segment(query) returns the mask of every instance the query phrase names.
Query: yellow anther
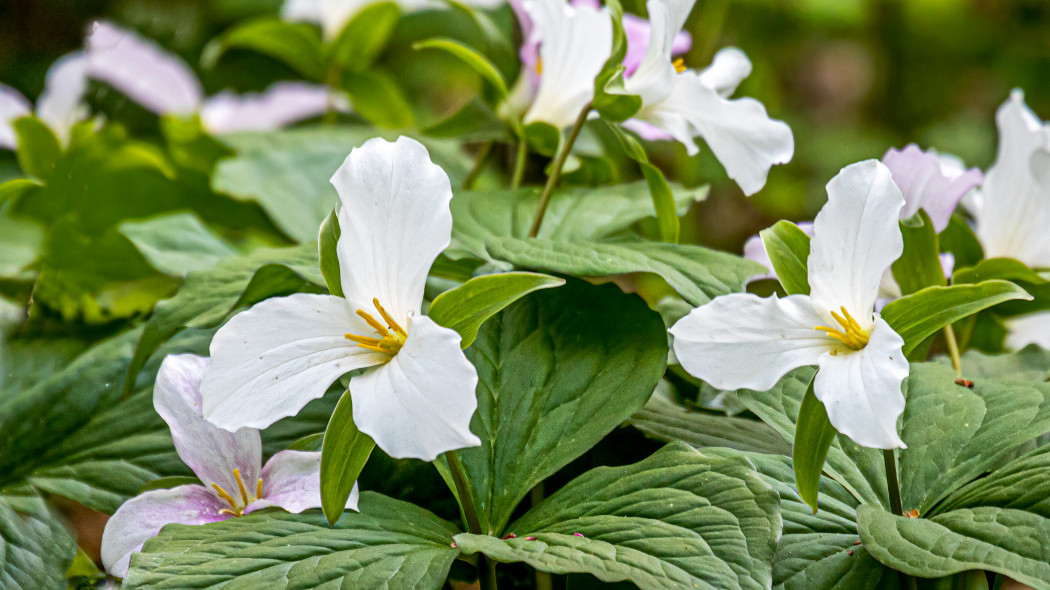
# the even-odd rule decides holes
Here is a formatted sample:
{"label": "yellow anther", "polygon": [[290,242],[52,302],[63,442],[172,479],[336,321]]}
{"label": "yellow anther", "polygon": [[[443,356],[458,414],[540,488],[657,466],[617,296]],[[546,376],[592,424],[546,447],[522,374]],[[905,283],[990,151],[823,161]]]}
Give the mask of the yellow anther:
{"label": "yellow anther", "polygon": [[242,512],[236,511],[229,509],[225,509],[225,508],[219,510],[219,514],[228,514],[237,517],[242,516]]}
{"label": "yellow anther", "polygon": [[233,468],[233,474],[237,484],[243,501],[246,506],[249,502],[247,494],[245,487],[241,478],[240,472],[238,468]]}
{"label": "yellow anther", "polygon": [[361,317],[374,329],[385,338],[390,335],[385,326],[368,313],[363,310],[357,310],[356,314]]}
{"label": "yellow anther", "polygon": [[360,309],[356,313],[366,321],[377,333],[381,338],[357,335],[348,333],[344,334],[345,338],[355,343],[360,347],[391,356],[395,356],[407,339],[407,333],[382,306],[376,297],[372,301],[376,309],[385,322],[385,326],[369,313]]}
{"label": "yellow anther", "polygon": [[542,75],[543,73],[543,62],[542,58],[539,58],[535,66],[535,71],[537,75]]}
{"label": "yellow anther", "polygon": [[869,340],[870,335],[868,331],[864,330],[860,325],[849,313],[844,306],[840,307],[842,315],[840,315],[834,311],[830,312],[833,317],[840,325],[841,329],[832,328],[824,326],[818,326],[813,329],[825,332],[827,336],[834,338],[853,350],[859,350],[865,347]]}
{"label": "yellow anther", "polygon": [[389,314],[381,305],[377,298],[373,298],[373,304],[386,322],[388,327],[398,334],[399,334],[403,337],[407,337],[407,333]]}
{"label": "yellow anther", "polygon": [[677,73],[681,73],[689,69],[685,65],[683,57],[678,59],[674,60],[673,65]]}
{"label": "yellow anther", "polygon": [[262,493],[263,487],[263,479],[260,477],[257,482],[256,491],[256,499],[262,498],[263,492]]}
{"label": "yellow anther", "polygon": [[216,483],[212,483],[213,488],[219,496],[219,497],[228,502],[233,509],[237,510],[237,503],[229,493],[224,490],[221,486]]}
{"label": "yellow anther", "polygon": [[234,468],[232,472],[238,487],[242,502],[238,502],[235,498],[216,482],[211,484],[218,496],[229,504],[230,508],[224,508],[219,511],[219,514],[227,514],[238,517],[243,516],[245,507],[253,501],[262,497],[263,479],[260,477],[257,482],[255,496],[250,499],[238,468]]}

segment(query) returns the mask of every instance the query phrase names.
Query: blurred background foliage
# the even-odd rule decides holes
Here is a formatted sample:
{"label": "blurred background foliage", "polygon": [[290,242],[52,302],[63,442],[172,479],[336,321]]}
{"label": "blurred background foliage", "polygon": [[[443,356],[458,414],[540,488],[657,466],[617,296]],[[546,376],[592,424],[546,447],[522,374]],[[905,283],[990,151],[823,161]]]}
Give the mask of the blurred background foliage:
{"label": "blurred background foliage", "polygon": [[[737,252],[747,237],[778,219],[811,219],[824,200],[823,186],[840,167],[861,159],[881,157],[887,148],[912,142],[961,156],[967,165],[985,167],[995,158],[994,111],[1013,87],[1024,88],[1028,104],[1045,119],[1050,114],[1050,3],[1044,0],[699,0],[687,27],[695,41],[685,60],[693,67],[702,68],[720,47],[740,46],[754,62],[754,71],[737,94],[761,99],[772,116],[786,120],[795,132],[796,154],[790,165],[773,167],[767,186],[753,198],[744,200],[708,151],[690,159],[679,144],[650,144],[652,157],[670,178],[689,186],[712,182],[711,196],[693,210],[683,224],[683,239]],[[42,90],[45,70],[58,56],[81,47],[83,32],[93,18],[106,17],[137,29],[195,65],[209,94],[231,87],[239,91],[259,91],[275,80],[298,78],[294,72],[275,60],[245,51],[230,51],[212,70],[199,67],[208,42],[242,19],[278,12],[281,0],[11,0],[0,4],[0,79],[34,99]],[[469,101],[482,87],[476,76],[459,62],[437,51],[414,52],[411,41],[444,35],[470,41],[477,31],[465,15],[451,11],[406,14],[377,65],[400,82],[419,128],[437,122]],[[124,123],[132,135],[162,142],[157,119],[115,92],[97,87],[88,100],[109,118]],[[18,173],[13,154],[0,153],[0,180]],[[516,34],[512,12],[505,6],[493,15],[508,34]],[[644,15],[644,0],[627,0],[626,9]],[[529,167],[534,182],[542,173],[542,158]],[[607,166],[604,173],[618,176],[631,166]],[[579,173],[568,180],[584,183],[597,178]]]}

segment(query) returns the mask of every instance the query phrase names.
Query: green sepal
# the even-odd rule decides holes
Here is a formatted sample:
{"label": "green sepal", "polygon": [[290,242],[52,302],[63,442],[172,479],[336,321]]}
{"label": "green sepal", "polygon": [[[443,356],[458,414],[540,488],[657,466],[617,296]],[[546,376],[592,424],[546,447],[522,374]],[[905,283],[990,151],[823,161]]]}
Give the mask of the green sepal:
{"label": "green sepal", "polygon": [[787,221],[779,221],[771,227],[761,231],[760,236],[778,279],[788,295],[797,294],[809,294],[810,288],[808,281],[808,259],[810,251],[810,238],[799,226]]}

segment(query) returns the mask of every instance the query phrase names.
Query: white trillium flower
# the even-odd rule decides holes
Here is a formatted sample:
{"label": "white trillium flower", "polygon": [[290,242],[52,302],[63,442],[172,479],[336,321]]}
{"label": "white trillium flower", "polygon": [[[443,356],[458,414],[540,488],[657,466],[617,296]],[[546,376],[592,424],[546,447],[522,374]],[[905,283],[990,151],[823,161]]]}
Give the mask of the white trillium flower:
{"label": "white trillium flower", "polygon": [[[285,0],[281,10],[281,18],[293,22],[308,22],[320,25],[325,39],[331,41],[338,37],[348,22],[369,5],[373,4],[376,0]],[[413,11],[431,7],[439,7],[443,4],[436,0],[395,0],[403,10]],[[465,4],[482,8],[494,8],[500,5],[504,0],[470,0]]]}
{"label": "white trillium flower", "polygon": [[836,429],[862,446],[887,449],[905,447],[895,428],[905,404],[900,385],[909,373],[909,364],[902,351],[903,340],[874,310],[882,275],[903,252],[903,240],[897,217],[905,202],[888,169],[879,161],[871,160],[848,166],[827,184],[828,202],[816,217],[808,264],[810,295],[762,298],[752,294],[729,294],[695,309],[671,328],[676,356],[688,372],[720,389],[770,390],[788,371],[801,366],[818,365],[813,388]]}
{"label": "white trillium flower", "polygon": [[647,4],[652,27],[648,52],[637,70],[625,80],[625,91],[642,97],[642,107],[626,125],[647,138],[656,139],[647,126],[655,127],[685,145],[690,156],[700,151],[694,138],[702,137],[725,168],[727,173],[748,196],[763,188],[771,166],[792,160],[794,145],[791,130],[785,123],[770,118],[762,104],[752,98],[728,99],[751,70],[751,63],[739,49],[725,48],[718,53],[710,67],[701,72],[689,71],[680,60],[673,61],[674,41],[692,9],[694,0],[650,0]]}
{"label": "white trillium flower", "polygon": [[[83,99],[87,84],[85,55],[81,52],[73,52],[61,57],[54,62],[47,72],[44,91],[40,95],[35,108],[36,116],[47,125],[63,145],[68,145],[73,125],[88,118],[89,110]],[[12,124],[16,119],[32,114],[31,103],[16,90],[0,83],[0,148],[13,149],[17,147],[17,140]]]}
{"label": "white trillium flower", "polygon": [[445,171],[431,162],[427,149],[415,140],[403,137],[392,143],[376,138],[353,150],[332,178],[342,204],[338,216],[341,233],[337,248],[344,297],[308,293],[269,299],[232,318],[216,335],[211,344],[212,363],[203,380],[202,388],[205,418],[224,429],[233,430],[247,426],[261,429],[284,417],[294,415],[312,399],[319,398],[336,379],[351,371],[367,369],[350,381],[354,423],[391,457],[432,460],[442,452],[481,444],[468,426],[476,408],[477,372],[461,350],[459,334],[420,314],[426,278],[435,259],[450,243],[452,220],[449,204],[453,194]]}

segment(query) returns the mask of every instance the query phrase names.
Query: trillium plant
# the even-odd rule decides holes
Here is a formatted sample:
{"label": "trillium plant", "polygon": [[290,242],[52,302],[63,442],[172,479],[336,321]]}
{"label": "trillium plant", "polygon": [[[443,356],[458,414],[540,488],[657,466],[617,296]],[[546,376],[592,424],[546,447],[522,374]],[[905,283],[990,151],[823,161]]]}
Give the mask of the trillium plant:
{"label": "trillium plant", "polygon": [[[869,136],[841,151],[779,89],[771,55],[712,3],[527,0],[463,2],[292,0],[272,5],[198,7],[177,18],[218,20],[164,27],[132,11],[86,16],[71,52],[0,87],[0,589],[164,588],[553,589],[1050,589],[1050,129],[1028,105],[1021,89],[979,92],[968,103],[975,137],[999,137],[997,150],[938,131],[895,146]],[[795,82],[837,80],[815,65]],[[912,129],[937,127],[958,114],[947,112]]]}

